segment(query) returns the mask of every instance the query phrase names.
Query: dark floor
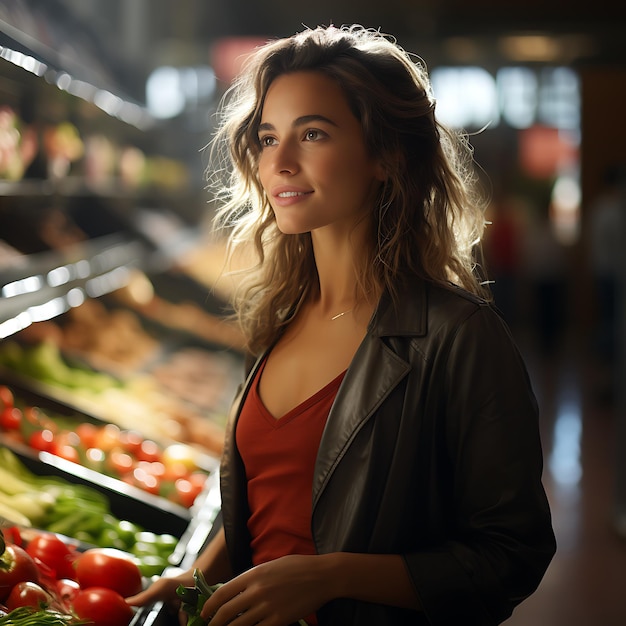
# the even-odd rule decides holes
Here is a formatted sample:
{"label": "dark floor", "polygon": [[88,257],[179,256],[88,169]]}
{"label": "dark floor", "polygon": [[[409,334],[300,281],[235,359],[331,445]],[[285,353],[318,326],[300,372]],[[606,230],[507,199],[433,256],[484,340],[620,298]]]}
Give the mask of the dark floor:
{"label": "dark floor", "polygon": [[538,358],[537,352],[521,341],[520,346],[525,355],[541,408],[545,463],[544,481],[551,504],[558,545],[557,553],[537,591],[518,608],[504,626],[626,626],[626,538],[616,531],[616,468],[626,462],[618,459],[617,422],[622,411],[606,392],[609,375],[585,350],[576,347],[576,342],[570,342],[554,356]]}

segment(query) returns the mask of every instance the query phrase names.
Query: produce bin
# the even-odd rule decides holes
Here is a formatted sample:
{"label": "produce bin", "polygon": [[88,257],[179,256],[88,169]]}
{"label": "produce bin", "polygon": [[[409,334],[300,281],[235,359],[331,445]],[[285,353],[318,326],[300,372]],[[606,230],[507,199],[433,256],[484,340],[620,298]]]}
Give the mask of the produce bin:
{"label": "produce bin", "polygon": [[104,494],[110,502],[111,511],[117,518],[138,524],[146,530],[159,534],[171,534],[180,538],[186,530],[191,518],[189,510],[160,498],[144,492],[140,489],[45,452],[39,452],[37,457],[17,452],[17,456],[28,469],[38,476],[55,476],[72,483],[85,485]]}

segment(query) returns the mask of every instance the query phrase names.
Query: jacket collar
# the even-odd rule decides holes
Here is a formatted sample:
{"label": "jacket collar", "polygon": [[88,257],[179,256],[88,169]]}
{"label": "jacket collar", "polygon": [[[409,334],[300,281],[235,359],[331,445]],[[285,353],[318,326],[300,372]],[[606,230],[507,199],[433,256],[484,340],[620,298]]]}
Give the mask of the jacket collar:
{"label": "jacket collar", "polygon": [[425,336],[427,331],[428,287],[426,281],[416,280],[402,285],[399,290],[398,304],[394,303],[390,295],[386,293],[382,296],[381,300],[368,326],[368,332],[377,337],[400,336]]}

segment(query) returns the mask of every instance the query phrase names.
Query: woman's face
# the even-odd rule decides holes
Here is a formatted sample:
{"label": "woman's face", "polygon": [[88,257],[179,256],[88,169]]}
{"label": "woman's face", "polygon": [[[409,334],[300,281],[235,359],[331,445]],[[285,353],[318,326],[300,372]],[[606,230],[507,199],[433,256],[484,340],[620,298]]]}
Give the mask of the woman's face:
{"label": "woman's face", "polygon": [[275,214],[279,229],[285,234],[296,234],[329,227],[350,230],[363,215],[370,212],[377,189],[383,179],[383,169],[377,161],[368,155],[361,125],[353,114],[341,89],[335,81],[318,72],[304,71],[279,76],[272,83],[267,92],[258,133],[261,150],[259,162],[259,177]]}

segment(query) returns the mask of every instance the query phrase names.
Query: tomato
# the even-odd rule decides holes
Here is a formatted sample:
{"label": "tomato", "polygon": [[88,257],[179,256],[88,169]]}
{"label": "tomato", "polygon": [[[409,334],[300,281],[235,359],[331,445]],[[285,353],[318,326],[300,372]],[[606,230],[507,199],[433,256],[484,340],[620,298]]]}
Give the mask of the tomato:
{"label": "tomato", "polygon": [[152,462],[161,461],[161,447],[154,441],[146,438],[141,444],[139,448],[136,452],[136,456],[138,460]]}
{"label": "tomato", "polygon": [[57,456],[72,462],[80,463],[81,459],[78,449],[81,443],[79,436],[76,433],[68,431],[62,431],[57,433],[54,439],[53,445],[50,451]]}
{"label": "tomato", "polygon": [[32,557],[38,559],[53,570],[56,578],[65,578],[76,579],[76,572],[73,563],[78,553],[70,547],[56,535],[52,533],[41,533],[34,537],[28,544],[26,548],[27,553]]}
{"label": "tomato", "polygon": [[190,474],[187,478],[192,484],[199,487],[201,491],[204,487],[208,478],[208,476],[205,472],[201,471],[195,471]]}
{"label": "tomato", "polygon": [[96,441],[99,428],[95,424],[88,422],[82,422],[76,427],[75,431],[79,438],[84,448],[89,448],[96,447]]}
{"label": "tomato", "polygon": [[189,470],[185,464],[180,462],[171,462],[164,466],[163,479],[174,482],[180,478],[186,478],[189,474]]}
{"label": "tomato", "polygon": [[9,543],[17,545],[23,548],[23,541],[21,533],[17,526],[12,526],[3,528],[1,533],[5,541],[4,545],[0,540],[0,548]]}
{"label": "tomato", "polygon": [[121,447],[128,453],[135,456],[140,448],[144,438],[140,433],[132,430],[121,430],[119,437],[119,442]]}
{"label": "tomato", "polygon": [[63,444],[61,445],[57,445],[52,448],[52,453],[59,457],[72,462],[76,463],[80,463],[80,455],[77,449],[71,445],[67,444]]}
{"label": "tomato", "polygon": [[10,388],[5,385],[0,385],[0,408],[13,407],[14,405],[14,397],[13,393]]}
{"label": "tomato", "polygon": [[138,461],[135,468],[141,470],[146,473],[154,476],[158,478],[163,478],[166,472],[166,468],[164,464],[158,461]]}
{"label": "tomato", "polygon": [[202,485],[196,483],[196,484],[185,478],[179,478],[175,483],[176,500],[185,507],[189,508],[194,504],[195,500],[202,490]]}
{"label": "tomato", "polygon": [[102,587],[91,587],[79,591],[72,602],[73,610],[79,619],[92,622],[94,626],[128,626],[134,615],[134,611],[131,606],[127,604],[123,597],[113,590]]}
{"label": "tomato", "polygon": [[4,601],[8,596],[14,586],[23,581],[39,582],[39,571],[33,558],[21,547],[13,544],[7,544],[3,553],[0,557],[0,602]]}
{"label": "tomato", "polygon": [[151,474],[140,468],[136,468],[133,472],[133,484],[147,492],[158,496],[160,492],[160,478]]}
{"label": "tomato", "polygon": [[11,406],[5,406],[0,415],[0,429],[9,431],[14,430],[20,430],[22,419],[22,412],[19,408]]}
{"label": "tomato", "polygon": [[36,430],[29,438],[28,441],[29,446],[35,450],[42,451],[51,452],[54,446],[54,433],[50,429]]}
{"label": "tomato", "polygon": [[66,579],[62,578],[57,581],[55,590],[58,597],[59,597],[63,604],[71,606],[80,589],[78,582],[72,579]]}
{"label": "tomato", "polygon": [[37,583],[29,581],[23,581],[16,584],[11,591],[6,601],[6,606],[10,611],[16,608],[27,606],[37,608],[47,607],[53,601],[53,597]]}
{"label": "tomato", "polygon": [[106,452],[120,446],[120,435],[121,431],[120,427],[115,424],[110,423],[99,428],[96,438],[95,445]]}
{"label": "tomato", "polygon": [[120,550],[109,548],[91,548],[80,554],[75,561],[76,571],[76,578],[81,588],[86,589],[90,587],[104,587],[115,591],[123,597],[127,597],[140,592],[142,588],[142,577],[138,565],[131,555]]}
{"label": "tomato", "polygon": [[132,471],[134,465],[134,461],[131,455],[126,452],[121,448],[117,447],[112,449],[106,458],[105,463],[106,467],[117,475],[120,476],[128,473]]}

